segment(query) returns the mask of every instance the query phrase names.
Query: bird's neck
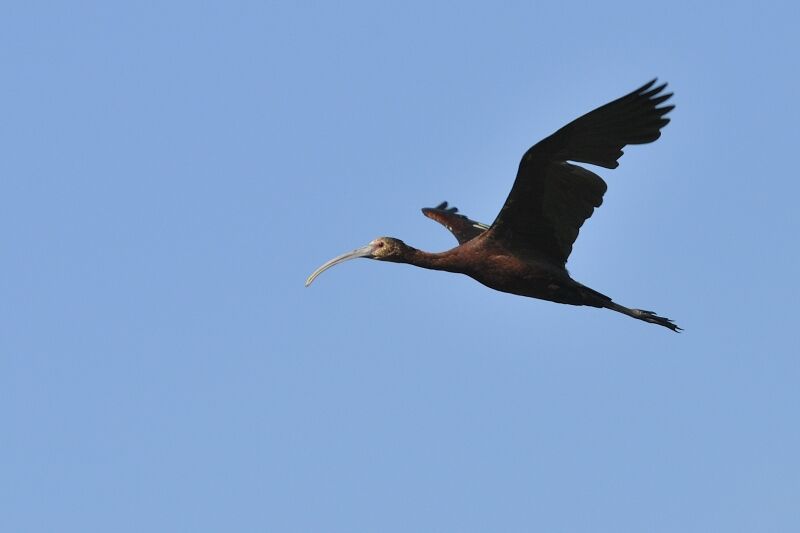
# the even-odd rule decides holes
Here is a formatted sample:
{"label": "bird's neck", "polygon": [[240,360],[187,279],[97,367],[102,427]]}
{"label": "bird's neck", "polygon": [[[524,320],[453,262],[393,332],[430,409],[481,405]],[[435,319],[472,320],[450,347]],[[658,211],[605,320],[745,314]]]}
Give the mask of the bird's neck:
{"label": "bird's neck", "polygon": [[442,253],[433,253],[427,252],[408,246],[404,254],[401,262],[428,269],[437,270],[451,271],[451,254],[446,252]]}

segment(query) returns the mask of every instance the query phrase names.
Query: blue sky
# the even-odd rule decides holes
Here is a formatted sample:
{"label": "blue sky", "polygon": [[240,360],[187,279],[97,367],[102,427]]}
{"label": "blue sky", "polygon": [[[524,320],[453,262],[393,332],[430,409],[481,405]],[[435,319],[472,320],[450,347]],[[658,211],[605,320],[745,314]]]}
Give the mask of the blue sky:
{"label": "blue sky", "polygon": [[[0,18],[0,145],[0,243],[2,250],[0,357],[0,457],[0,530],[19,532],[263,531],[276,532],[737,532],[800,531],[800,467],[797,208],[798,72],[797,4],[569,2],[456,3],[286,2],[31,2],[5,3]],[[431,251],[448,249],[456,241],[418,210],[446,199],[477,220],[491,222],[507,196],[522,152],[563,124],[657,76],[670,84],[677,107],[659,142],[629,148],[617,170],[600,172],[610,186],[603,206],[583,228],[568,265],[575,278],[629,306],[656,310],[686,328],[681,335],[608,311],[559,305],[491,291],[466,277],[364,260],[336,267],[306,290],[303,279],[324,260],[386,234]]]}

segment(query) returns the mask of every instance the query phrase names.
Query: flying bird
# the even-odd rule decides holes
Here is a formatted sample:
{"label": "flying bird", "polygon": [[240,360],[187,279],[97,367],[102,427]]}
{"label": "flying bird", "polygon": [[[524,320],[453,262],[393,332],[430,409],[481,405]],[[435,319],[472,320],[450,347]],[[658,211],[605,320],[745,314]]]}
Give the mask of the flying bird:
{"label": "flying bird", "polygon": [[651,143],[660,137],[662,128],[671,120],[664,116],[674,109],[674,105],[663,105],[673,94],[663,92],[667,84],[656,85],[656,79],[633,91],[576,119],[530,148],[522,157],[512,189],[493,223],[488,225],[469,219],[445,202],[433,208],[423,208],[423,214],[445,226],[457,238],[458,246],[442,253],[423,252],[393,237],[379,237],[362,247],[329,260],[312,273],[306,280],[306,286],[328,268],[353,258],[365,258],[413,265],[424,268],[465,274],[485,285],[499,291],[566,304],[609,309],[649,323],[661,325],[674,331],[681,329],[671,320],[650,311],[625,307],[614,302],[611,298],[572,279],[565,266],[581,226],[601,204],[607,186],[603,179],[591,171],[569,162],[587,163],[610,169],[615,169],[626,145]]}

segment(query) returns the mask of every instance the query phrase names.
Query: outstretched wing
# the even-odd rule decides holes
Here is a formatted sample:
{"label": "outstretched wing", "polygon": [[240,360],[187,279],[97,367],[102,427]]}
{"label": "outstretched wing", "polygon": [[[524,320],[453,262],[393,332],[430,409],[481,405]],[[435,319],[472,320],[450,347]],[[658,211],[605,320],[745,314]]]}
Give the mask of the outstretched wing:
{"label": "outstretched wing", "polygon": [[465,216],[458,213],[457,207],[448,207],[448,202],[443,202],[434,208],[423,208],[422,213],[426,216],[438,222],[447,228],[456,238],[460,245],[485,232],[490,226],[472,220]]}
{"label": "outstretched wing", "polygon": [[672,93],[662,94],[666,83],[653,88],[655,79],[629,94],[596,109],[573,121],[529,149],[522,157],[515,182],[505,203],[489,231],[489,236],[516,250],[525,250],[547,257],[561,265],[565,265],[582,225],[602,203],[602,198],[607,186],[599,176],[583,168],[566,162],[573,161],[588,163],[612,169],[617,167],[625,145],[651,143],[660,137],[660,131],[670,120],[664,117],[674,106],[657,107],[671,97]]}

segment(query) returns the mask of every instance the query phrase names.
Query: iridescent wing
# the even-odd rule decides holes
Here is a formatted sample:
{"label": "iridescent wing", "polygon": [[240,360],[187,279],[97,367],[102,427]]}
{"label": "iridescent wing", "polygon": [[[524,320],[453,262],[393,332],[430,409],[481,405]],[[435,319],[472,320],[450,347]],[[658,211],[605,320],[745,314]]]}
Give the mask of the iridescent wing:
{"label": "iridescent wing", "polygon": [[606,185],[599,176],[581,167],[566,162],[571,161],[588,163],[611,169],[616,167],[626,145],[651,143],[660,137],[660,131],[670,120],[664,117],[674,106],[657,107],[670,98],[672,93],[662,94],[666,83],[653,88],[654,80],[629,94],[600,107],[573,121],[529,149],[522,158],[514,185],[503,207],[489,230],[487,237],[498,240],[510,249],[525,251],[549,258],[556,264],[565,265],[581,226],[601,204]]}
{"label": "iridescent wing", "polygon": [[447,228],[456,238],[460,245],[476,237],[486,231],[489,227],[488,225],[472,220],[465,216],[458,213],[457,207],[448,207],[448,202],[444,202],[433,208],[423,208],[422,213],[426,216],[438,222]]}

